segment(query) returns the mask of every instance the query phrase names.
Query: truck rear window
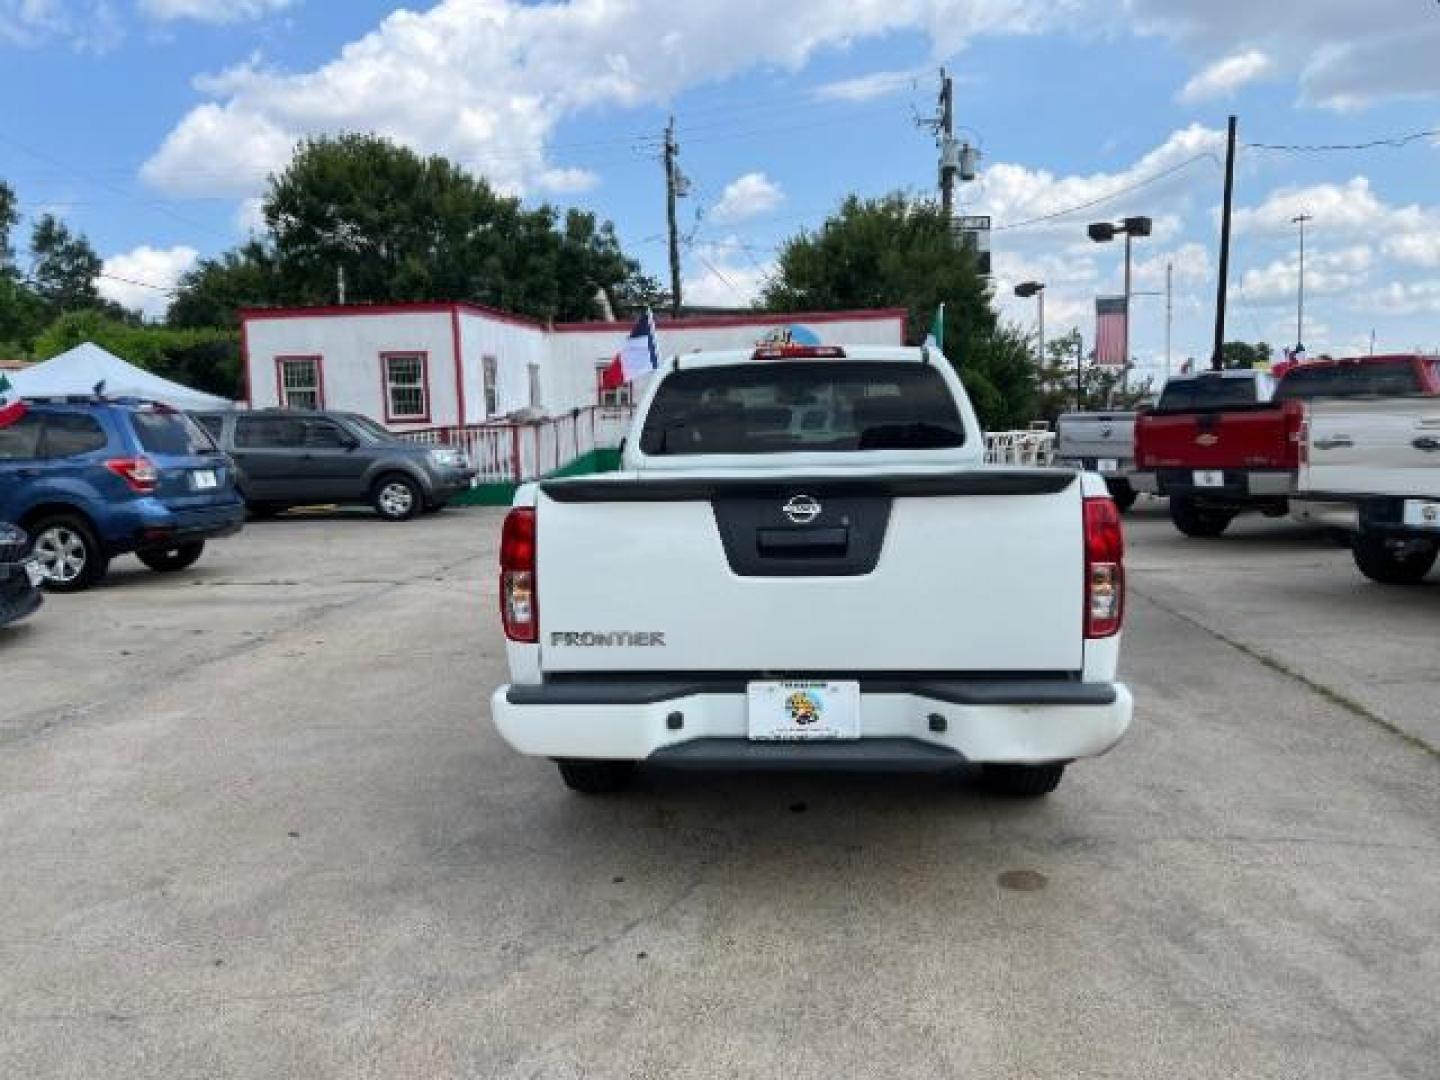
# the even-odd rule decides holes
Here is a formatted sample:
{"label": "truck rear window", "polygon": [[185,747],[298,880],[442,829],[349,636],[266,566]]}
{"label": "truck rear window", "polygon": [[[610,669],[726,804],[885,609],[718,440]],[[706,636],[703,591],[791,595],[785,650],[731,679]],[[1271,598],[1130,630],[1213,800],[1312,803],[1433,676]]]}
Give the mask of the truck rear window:
{"label": "truck rear window", "polygon": [[1307,399],[1319,397],[1396,396],[1420,393],[1423,389],[1416,366],[1410,361],[1303,366],[1289,370],[1282,379],[1276,393],[1276,400]]}
{"label": "truck rear window", "polygon": [[1221,409],[1234,406],[1252,405],[1263,399],[1257,396],[1257,383],[1252,378],[1199,377],[1184,379],[1173,379],[1167,382],[1154,411],[1163,412]]}
{"label": "truck rear window", "polygon": [[915,363],[810,360],[795,362],[769,362],[678,371],[665,377],[651,405],[640,435],[641,451],[649,456],[952,448],[965,445],[965,429],[955,402],[942,376],[932,367]]}

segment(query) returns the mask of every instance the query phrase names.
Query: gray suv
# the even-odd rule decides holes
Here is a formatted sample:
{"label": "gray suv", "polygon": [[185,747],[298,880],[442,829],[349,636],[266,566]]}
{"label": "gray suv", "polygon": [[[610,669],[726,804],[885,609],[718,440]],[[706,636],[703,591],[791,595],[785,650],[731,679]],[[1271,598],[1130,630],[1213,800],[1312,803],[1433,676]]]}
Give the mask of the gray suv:
{"label": "gray suv", "polygon": [[370,504],[383,519],[405,521],[423,511],[437,510],[470,486],[476,473],[460,450],[444,446],[429,447],[403,440],[364,415],[343,412],[268,409],[253,411],[197,413],[195,418],[235,462],[238,488],[252,514],[266,517],[300,504]]}

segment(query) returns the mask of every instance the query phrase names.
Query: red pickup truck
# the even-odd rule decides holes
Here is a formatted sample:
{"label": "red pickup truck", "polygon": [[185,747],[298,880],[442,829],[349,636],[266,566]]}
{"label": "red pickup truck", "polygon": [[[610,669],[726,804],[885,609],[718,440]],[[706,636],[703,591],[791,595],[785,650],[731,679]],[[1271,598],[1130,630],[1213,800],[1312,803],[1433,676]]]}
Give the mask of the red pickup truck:
{"label": "red pickup truck", "polygon": [[1285,515],[1299,469],[1306,400],[1319,397],[1387,396],[1440,393],[1440,359],[1415,354],[1308,362],[1289,368],[1277,383],[1264,372],[1237,370],[1176,377],[1168,380],[1157,405],[1139,414],[1135,426],[1135,471],[1129,479],[1134,490],[1169,496],[1171,518],[1179,531],[1191,537],[1218,537],[1240,511],[1257,510],[1270,516]]}

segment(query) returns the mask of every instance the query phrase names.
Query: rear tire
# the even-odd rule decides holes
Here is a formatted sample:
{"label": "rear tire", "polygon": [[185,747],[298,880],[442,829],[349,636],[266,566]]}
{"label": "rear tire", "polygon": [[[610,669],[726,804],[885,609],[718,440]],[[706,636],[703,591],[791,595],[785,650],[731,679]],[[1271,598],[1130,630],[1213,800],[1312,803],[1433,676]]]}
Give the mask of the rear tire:
{"label": "rear tire", "polygon": [[1170,498],[1170,516],[1177,530],[1190,538],[1215,538],[1222,535],[1236,515],[1236,511],[1224,510],[1202,507],[1193,498],[1175,496]]}
{"label": "rear tire", "polygon": [[381,477],[376,481],[372,493],[372,503],[378,515],[388,521],[408,521],[420,513],[424,505],[423,495],[417,482],[408,476],[400,473],[391,473]]}
{"label": "rear tire", "polygon": [[88,521],[76,515],[64,514],[39,519],[26,527],[31,539],[31,551],[38,559],[47,576],[41,587],[54,593],[74,593],[90,589],[105,576],[109,561]]}
{"label": "rear tire", "polygon": [[630,761],[581,759],[563,759],[556,762],[563,781],[570,790],[589,795],[611,794],[624,789],[634,775],[635,763]]}
{"label": "rear tire", "polygon": [[199,559],[205,548],[205,542],[201,540],[179,544],[172,548],[147,550],[137,552],[137,558],[146,566],[155,572],[176,572],[189,568]]}
{"label": "rear tire", "polygon": [[1106,485],[1112,499],[1121,512],[1127,511],[1134,505],[1138,498],[1138,492],[1125,480],[1107,480]]}
{"label": "rear tire", "polygon": [[1382,535],[1362,533],[1355,537],[1352,549],[1354,560],[1361,573],[1375,582],[1390,585],[1412,585],[1421,582],[1433,567],[1440,552],[1440,545],[1433,541],[1399,541],[1388,539]]}
{"label": "rear tire", "polygon": [[1032,765],[1007,763],[987,764],[983,766],[983,782],[991,791],[1008,797],[1031,798],[1049,794],[1056,789],[1065,771],[1066,763],[1059,762]]}

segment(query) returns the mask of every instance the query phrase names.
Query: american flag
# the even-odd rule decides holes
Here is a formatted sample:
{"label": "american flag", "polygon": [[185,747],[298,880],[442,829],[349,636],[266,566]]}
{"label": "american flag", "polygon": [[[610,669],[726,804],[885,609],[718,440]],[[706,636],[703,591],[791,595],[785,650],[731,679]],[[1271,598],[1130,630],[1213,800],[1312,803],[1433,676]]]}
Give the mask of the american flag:
{"label": "american flag", "polygon": [[1095,364],[1102,366],[1124,367],[1126,363],[1126,303],[1124,297],[1096,297],[1096,333]]}

